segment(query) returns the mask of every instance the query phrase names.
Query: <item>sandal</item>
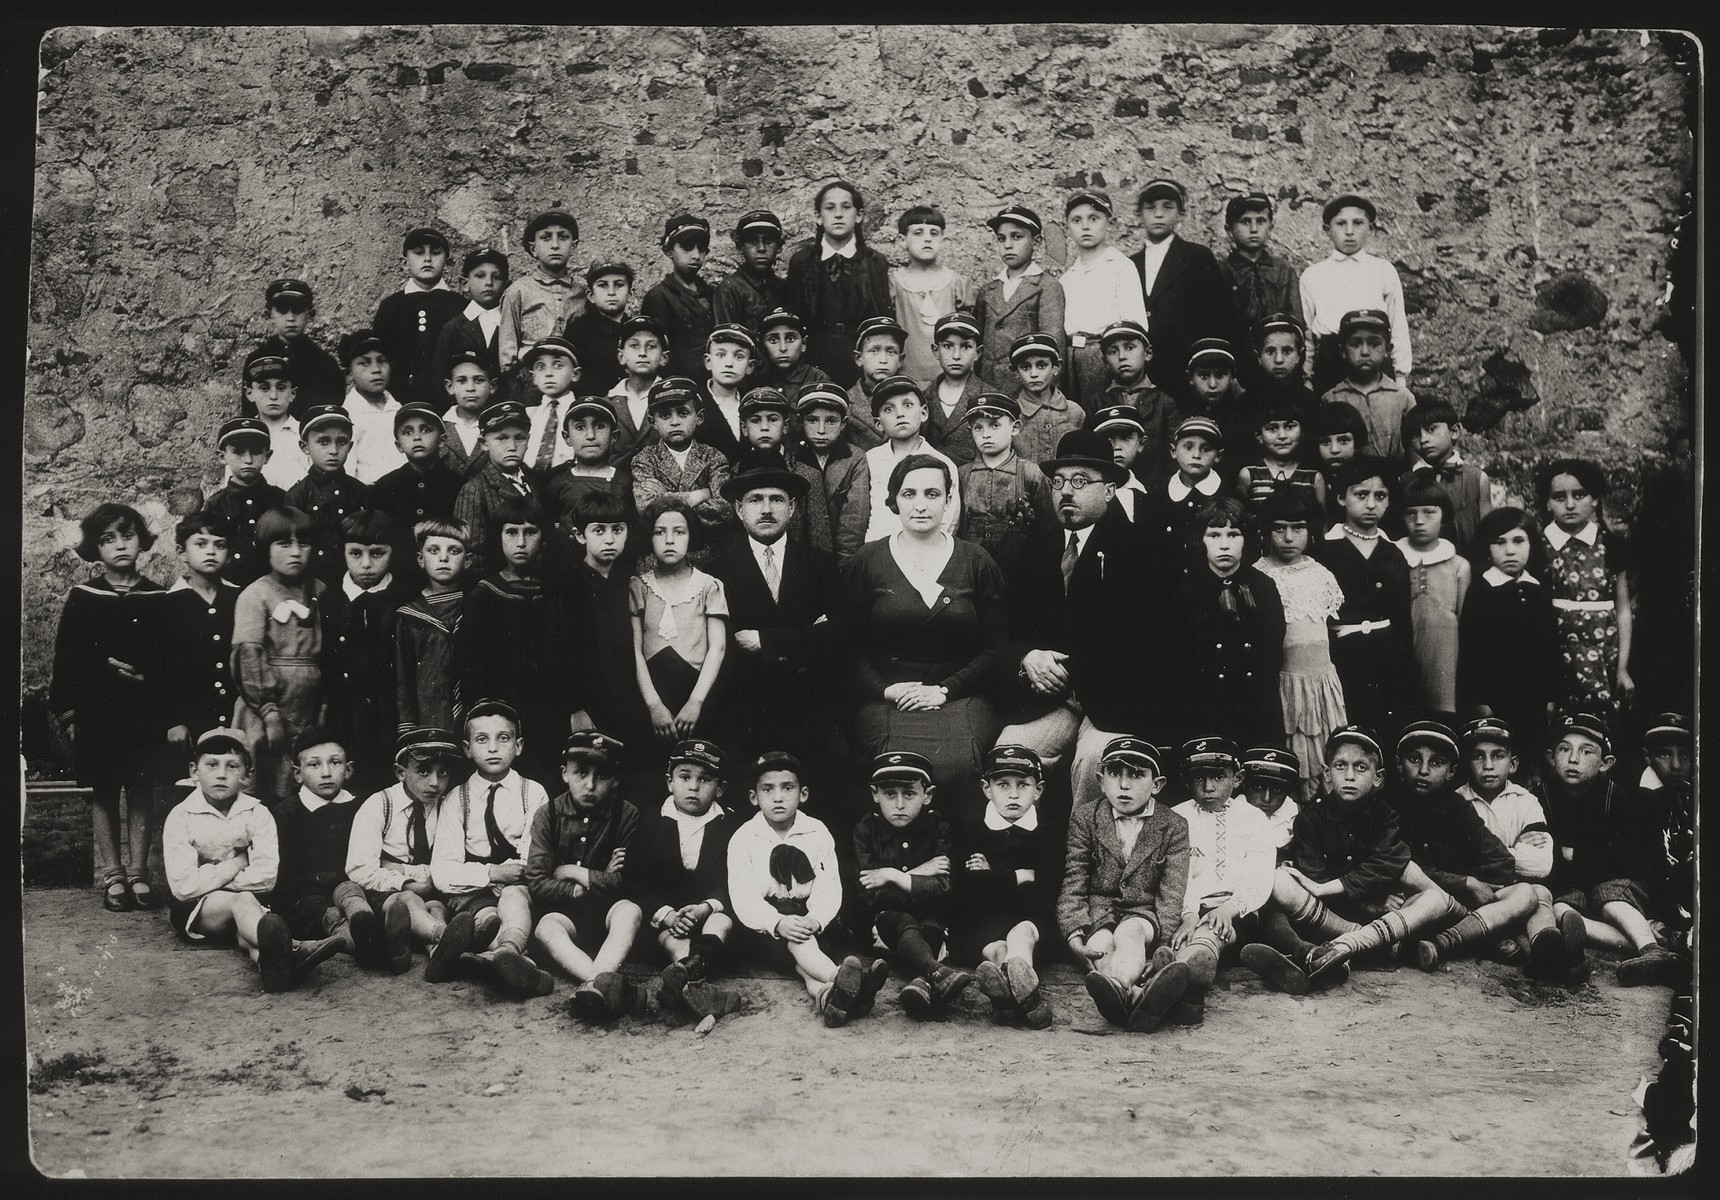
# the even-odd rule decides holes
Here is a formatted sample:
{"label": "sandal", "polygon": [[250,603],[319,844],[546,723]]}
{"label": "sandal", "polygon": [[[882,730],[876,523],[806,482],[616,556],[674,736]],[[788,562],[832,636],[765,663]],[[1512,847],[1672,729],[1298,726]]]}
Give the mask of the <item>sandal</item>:
{"label": "sandal", "polygon": [[102,900],[103,906],[109,912],[124,912],[133,910],[133,897],[123,880],[115,880],[107,884]]}
{"label": "sandal", "polygon": [[150,883],[146,878],[134,877],[126,880],[126,886],[135,908],[139,910],[152,910],[157,907],[158,901]]}

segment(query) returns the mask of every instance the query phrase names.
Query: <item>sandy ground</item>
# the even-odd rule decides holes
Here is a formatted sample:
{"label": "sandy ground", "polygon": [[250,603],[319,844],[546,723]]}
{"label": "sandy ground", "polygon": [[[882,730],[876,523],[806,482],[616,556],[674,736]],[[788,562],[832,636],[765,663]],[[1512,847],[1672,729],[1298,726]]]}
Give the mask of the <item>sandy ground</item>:
{"label": "sandy ground", "polygon": [[1437,972],[1361,972],[1336,992],[1298,999],[1266,991],[1244,970],[1210,995],[1205,1025],[1136,1036],[1103,1024],[1071,969],[1046,977],[1058,1023],[1044,1033],[992,1025],[981,996],[945,1019],[917,1025],[894,1005],[895,980],[874,1015],[834,1031],[813,1019],[802,988],[787,979],[749,977],[738,982],[749,1004],[701,1038],[690,1025],[631,1017],[610,1028],[590,1028],[564,1011],[571,985],[525,1003],[496,998],[477,982],[430,987],[415,972],[397,979],[333,959],[294,993],[263,995],[253,968],[231,949],[181,947],[160,913],[107,915],[88,891],[26,890],[23,899],[33,1161],[50,1177],[677,1174],[1098,1175],[1303,1174],[1621,1175],[1637,1119],[1629,1094],[1654,1057],[1670,999],[1666,989],[1618,989],[1609,963],[1575,993],[1526,983],[1512,967],[1468,962]]}

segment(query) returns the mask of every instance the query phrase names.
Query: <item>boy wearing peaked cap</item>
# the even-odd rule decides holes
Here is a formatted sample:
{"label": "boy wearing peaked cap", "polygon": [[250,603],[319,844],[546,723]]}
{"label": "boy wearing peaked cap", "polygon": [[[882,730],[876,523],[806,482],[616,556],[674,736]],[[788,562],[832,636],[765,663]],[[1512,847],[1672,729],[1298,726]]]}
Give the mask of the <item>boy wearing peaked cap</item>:
{"label": "boy wearing peaked cap", "polygon": [[1443,929],[1429,927],[1415,944],[1418,963],[1424,971],[1479,945],[1491,948],[1521,932],[1538,905],[1533,887],[1517,881],[1513,855],[1455,786],[1459,773],[1460,748],[1451,730],[1437,721],[1416,721],[1405,727],[1396,742],[1400,785],[1387,791],[1387,800],[1397,813],[1401,833],[1413,856],[1404,880],[1417,884],[1429,879],[1470,911]]}
{"label": "boy wearing peaked cap", "polygon": [[1164,453],[1178,418],[1176,405],[1169,395],[1159,389],[1147,375],[1147,367],[1151,360],[1151,349],[1146,328],[1142,323],[1124,320],[1106,327],[1099,336],[1098,342],[1107,381],[1092,407],[1132,406],[1137,410],[1146,431],[1147,453],[1136,470],[1143,483],[1151,488],[1169,476],[1171,467]]}
{"label": "boy wearing peaked cap", "polygon": [[873,758],[870,785],[875,810],[858,821],[851,835],[857,867],[858,901],[865,908],[851,920],[859,932],[867,933],[885,950],[885,957],[911,975],[910,981],[898,994],[899,1003],[913,1018],[924,1018],[957,998],[974,979],[972,973],[942,964],[954,851],[950,823],[931,808],[935,794],[930,760],[912,751],[890,751]]}
{"label": "boy wearing peaked cap", "polygon": [[372,330],[360,329],[342,338],[339,348],[339,358],[348,375],[349,386],[342,404],[352,423],[352,448],[346,467],[353,477],[368,486],[388,472],[405,463],[393,440],[393,415],[401,405],[390,389],[394,368],[383,339]]}
{"label": "boy wearing peaked cap", "polygon": [[454,516],[471,534],[466,569],[472,579],[500,565],[490,544],[491,515],[506,501],[535,499],[538,490],[522,466],[532,423],[525,407],[509,400],[490,404],[479,417],[484,466],[465,480],[456,499]]}
{"label": "boy wearing peaked cap", "polygon": [[570,259],[579,239],[577,220],[570,214],[555,209],[535,214],[525,225],[523,242],[534,263],[530,271],[513,279],[501,299],[498,344],[499,365],[510,385],[504,392],[511,399],[524,400],[524,386],[514,370],[522,353],[542,338],[561,334],[568,319],[584,309],[585,295],[583,284],[570,270]]}
{"label": "boy wearing peaked cap", "polygon": [[704,365],[706,382],[701,390],[700,404],[703,417],[694,437],[718,451],[732,467],[746,445],[740,412],[742,395],[759,359],[758,340],[749,328],[738,324],[723,324],[712,327],[705,341]]}
{"label": "boy wearing peaked cap", "polygon": [[575,359],[581,366],[581,393],[589,395],[605,395],[621,381],[625,374],[620,361],[621,330],[635,275],[631,266],[622,262],[599,262],[590,266],[584,274],[589,299],[584,311],[570,318],[564,327],[563,336],[573,347]]}
{"label": "boy wearing peaked cap", "polygon": [[445,362],[443,384],[447,396],[452,402],[441,414],[444,432],[439,452],[447,463],[465,480],[481,471],[487,459],[482,442],[480,415],[490,405],[495,384],[496,371],[479,352],[464,349],[453,352]]}
{"label": "boy wearing peaked cap", "polygon": [[642,815],[628,851],[626,896],[638,906],[645,925],[669,962],[659,976],[655,999],[663,1009],[689,1009],[701,1016],[732,1010],[736,997],[705,983],[711,972],[725,964],[734,923],[727,883],[728,846],[737,822],[718,800],[725,790],[726,755],[716,743],[703,738],[678,742],[669,753],[666,775],[668,795],[656,812]]}
{"label": "boy wearing peaked cap", "polygon": [[1115,502],[1132,527],[1140,528],[1148,490],[1135,471],[1145,449],[1146,429],[1137,410],[1128,404],[1098,409],[1087,422],[1086,430],[1106,437],[1111,444],[1113,461],[1126,472],[1125,480],[1118,485]]}
{"label": "boy wearing peaked cap", "polygon": [[1277,863],[1288,861],[1294,822],[1301,808],[1294,796],[1299,791],[1302,783],[1300,765],[1295,755],[1278,747],[1261,746],[1248,749],[1242,756],[1242,785],[1246,800],[1267,818]]}
{"label": "boy wearing peaked cap", "polygon": [[1176,232],[1186,212],[1187,192],[1176,180],[1161,178],[1147,181],[1138,194],[1136,211],[1146,240],[1142,249],[1129,258],[1140,280],[1156,367],[1152,372],[1160,387],[1186,400],[1190,389],[1178,369],[1198,339],[1241,337],[1247,329],[1235,315],[1226,283],[1217,261],[1208,247],[1185,240]]}
{"label": "boy wearing peaked cap", "polygon": [[1071,398],[1089,408],[1100,407],[1109,370],[1096,339],[1100,333],[1121,321],[1131,322],[1141,331],[1143,344],[1141,374],[1145,375],[1147,311],[1140,277],[1127,257],[1111,242],[1114,209],[1107,194],[1097,189],[1081,189],[1065,200],[1065,220],[1075,252],[1059,279],[1065,298],[1064,319],[1069,366],[1066,378]]}
{"label": "boy wearing peaked cap", "polygon": [[1083,427],[1087,414],[1083,408],[1067,399],[1057,384],[1062,361],[1059,339],[1050,333],[1027,333],[1016,339],[1008,348],[1008,360],[1012,371],[1008,385],[995,390],[1014,394],[1021,411],[1021,426],[1016,435],[1016,450],[1031,462],[1051,458],[1063,434]]}
{"label": "boy wearing peaked cap", "polygon": [[674,497],[694,507],[707,529],[720,528],[731,514],[717,496],[731,473],[728,460],[713,446],[696,439],[696,432],[705,419],[699,387],[688,377],[670,376],[654,383],[648,398],[648,409],[657,439],[637,450],[631,460],[635,506],[642,514],[653,501]]}
{"label": "boy wearing peaked cap", "polygon": [[959,468],[958,475],[963,508],[962,537],[982,545],[1008,577],[1014,573],[1024,549],[1026,539],[1034,528],[1054,526],[1053,500],[1049,484],[1037,465],[1018,454],[1016,445],[1021,424],[1018,402],[1003,393],[987,391],[978,393],[969,403],[966,418],[976,457]]}
{"label": "boy wearing peaked cap", "polygon": [[954,536],[961,515],[958,467],[949,456],[931,446],[924,434],[928,409],[924,394],[912,380],[900,375],[882,379],[871,392],[870,403],[875,428],[887,438],[884,443],[865,452],[869,489],[869,514],[864,541],[870,542],[902,530],[900,515],[891,507],[892,501],[888,494],[889,479],[897,463],[911,454],[926,454],[943,461],[952,479],[941,527],[944,533]]}
{"label": "boy wearing peaked cap", "polygon": [[1054,1014],[1041,993],[1034,965],[1035,952],[1046,930],[1055,930],[1053,883],[1061,868],[1061,844],[1050,829],[1043,826],[1038,804],[1044,789],[1044,764],[1034,749],[1000,742],[986,753],[980,785],[988,803],[980,823],[959,832],[953,893],[956,909],[951,931],[951,957],[958,962],[977,961],[976,983],[991,1002],[993,1018],[1002,1024],[1016,1019],[1037,1030],[1050,1026]]}
{"label": "boy wearing peaked cap", "polygon": [[625,897],[628,851],[640,821],[638,810],[621,796],[620,761],[625,748],[618,740],[593,729],[568,735],[562,754],[563,790],[534,813],[524,874],[537,915],[536,940],[558,967],[580,982],[573,999],[574,1012],[588,1020],[609,1020],[633,1009],[637,990],[618,972],[642,922],[640,906]]}
{"label": "boy wearing peaked cap", "polygon": [[879,446],[884,440],[873,424],[865,419],[875,387],[884,380],[903,376],[902,367],[908,333],[891,315],[865,318],[855,329],[854,358],[858,370],[857,376],[846,392],[849,404],[848,431],[849,442],[857,449],[868,450]]}
{"label": "boy wearing peaked cap", "polygon": [[1399,380],[1407,380],[1412,366],[1410,339],[1401,281],[1391,262],[1366,251],[1366,247],[1377,226],[1377,211],[1371,199],[1346,193],[1328,201],[1322,211],[1322,226],[1334,249],[1328,257],[1303,269],[1299,289],[1313,355],[1309,370],[1314,393],[1321,396],[1344,375],[1339,326],[1345,314],[1360,309],[1378,310],[1387,318],[1392,372]]}
{"label": "boy wearing peaked cap", "polygon": [[213,516],[224,519],[230,525],[229,556],[221,577],[241,587],[267,573],[267,563],[254,544],[255,524],[264,513],[286,503],[286,493],[263,476],[272,457],[267,426],[257,417],[238,417],[221,424],[217,441],[218,453],[229,476],[227,482],[204,500],[202,508]]}
{"label": "boy wearing peaked cap", "polygon": [[443,328],[467,307],[459,294],[449,287],[444,277],[449,249],[446,237],[432,228],[411,229],[402,240],[402,265],[407,279],[399,291],[389,293],[381,300],[371,326],[382,340],[395,372],[394,384],[405,399],[433,402],[440,388],[434,353]]}
{"label": "boy wearing peaked cap", "polygon": [[1363,309],[1345,313],[1336,333],[1342,357],[1342,377],[1320,395],[1323,403],[1342,401],[1359,411],[1366,426],[1371,452],[1387,460],[1396,472],[1407,466],[1410,452],[1403,437],[1403,418],[1416,404],[1416,398],[1399,378],[1389,374],[1392,328],[1386,312],[1376,309]]}
{"label": "boy wearing peaked cap", "polygon": [[1182,971],[1148,980],[1149,957],[1155,946],[1169,946],[1180,924],[1189,870],[1188,822],[1155,799],[1166,780],[1159,750],[1143,739],[1124,736],[1107,743],[1099,758],[1100,800],[1077,806],[1071,817],[1058,915],[1061,930],[1078,959],[1089,963],[1085,985],[1096,1007],[1108,1023],[1149,1032],[1158,1026],[1187,983]]}
{"label": "boy wearing peaked cap", "polygon": [[797,314],[778,306],[761,317],[757,327],[762,346],[760,382],[780,389],[791,398],[802,388],[817,383],[830,383],[830,376],[806,359],[806,331],[804,322]]}
{"label": "boy wearing peaked cap", "polygon": [[649,416],[648,407],[651,389],[662,378],[668,355],[667,335],[661,323],[648,316],[636,315],[621,321],[616,358],[624,373],[622,379],[609,389],[606,398],[616,411],[617,427],[612,442],[612,455],[616,462],[656,440],[656,433]]}
{"label": "boy wearing peaked cap", "polygon": [[824,492],[824,477],[817,468],[788,458],[786,441],[793,409],[786,397],[774,387],[758,387],[750,390],[743,398],[740,408],[743,448],[736,464],[737,471],[723,488],[723,498],[737,503],[745,494],[735,488],[746,470],[767,466],[785,469],[806,484],[804,491],[791,491],[790,497],[796,504],[791,530],[800,540],[826,554],[834,554],[832,527]]}
{"label": "boy wearing peaked cap", "polygon": [[344,372],[333,356],[310,337],[308,327],[315,316],[314,295],[310,285],[299,279],[284,278],[271,281],[264,290],[264,310],[271,331],[259,348],[266,353],[285,357],[288,363],[288,373],[296,388],[290,412],[296,420],[313,406],[339,403],[345,389]]}
{"label": "boy wearing peaked cap", "polygon": [[1205,556],[1194,544],[1200,533],[1194,528],[1199,511],[1226,493],[1216,466],[1223,454],[1224,440],[1221,428],[1208,418],[1196,416],[1180,421],[1168,441],[1168,460],[1175,470],[1153,482],[1146,482],[1147,494],[1136,509],[1136,522],[1150,558],[1169,578],[1178,578],[1200,564]]}
{"label": "boy wearing peaked cap", "polygon": [[501,318],[500,303],[508,284],[510,265],[506,253],[493,248],[479,248],[467,253],[462,261],[461,270],[467,302],[455,317],[444,323],[436,339],[433,364],[437,386],[429,400],[440,404],[442,381],[447,378],[450,364],[456,355],[466,353],[478,355],[493,379],[499,372],[498,342]]}
{"label": "boy wearing peaked cap", "polygon": [[1229,486],[1244,462],[1242,451],[1252,443],[1257,424],[1235,397],[1236,355],[1231,342],[1218,338],[1202,338],[1190,345],[1184,378],[1186,382],[1177,410],[1179,421],[1202,416],[1218,425],[1233,455],[1218,468]]}
{"label": "boy wearing peaked cap", "polygon": [[964,426],[972,399],[986,390],[975,370],[980,352],[979,328],[966,312],[953,312],[938,318],[934,326],[933,349],[940,372],[921,388],[927,400],[929,416],[925,429],[927,440],[959,465],[973,461],[977,454],[973,441]]}
{"label": "boy wearing peaked cap", "polygon": [[530,473],[534,486],[540,488],[552,470],[572,458],[572,445],[562,437],[563,424],[568,410],[575,399],[573,388],[582,379],[582,368],[572,344],[563,337],[557,335],[538,340],[522,355],[518,367],[521,376],[530,380],[530,390],[538,399],[528,410],[530,429],[523,462]]}
{"label": "boy wearing peaked cap", "polygon": [[353,422],[344,407],[332,405],[309,409],[301,421],[301,446],[311,463],[306,475],[286,491],[285,504],[311,516],[313,553],[311,572],[328,586],[337,584],[345,569],[339,538],[339,523],[346,517],[369,507],[369,487],[344,469],[352,448]]}
{"label": "boy wearing peaked cap", "polygon": [[[981,337],[980,371],[989,387],[1008,392],[1015,384],[1012,347],[1024,337],[1041,334],[1050,338],[1054,361],[1052,387],[1057,386],[1062,364],[1065,333],[1063,287],[1036,259],[1044,228],[1035,210],[1017,203],[1004,208],[985,222],[992,231],[1002,264],[998,275],[983,282],[975,300],[974,315]],[[1049,457],[1025,449],[1030,458]]]}
{"label": "boy wearing peaked cap", "polygon": [[[464,479],[440,452],[446,428],[441,415],[433,405],[413,401],[401,406],[394,418],[396,445],[405,456],[405,464],[383,476],[371,489],[370,505],[390,518],[400,539],[399,549],[403,552],[412,529],[419,522],[429,520],[451,521]],[[409,559],[398,564],[402,569],[411,567]]]}
{"label": "boy wearing peaked cap", "polygon": [[846,562],[862,546],[869,516],[870,478],[868,463],[864,453],[853,446],[847,437],[849,410],[847,395],[836,384],[826,381],[804,384],[795,395],[795,409],[801,436],[793,451],[793,462],[818,471],[831,527],[832,547],[839,565]]}
{"label": "boy wearing peaked cap", "polygon": [[761,333],[763,317],[786,304],[787,290],[785,281],[776,274],[775,266],[784,246],[784,232],[780,219],[770,211],[757,210],[742,214],[730,234],[739,259],[739,266],[716,286],[713,297],[713,314],[716,322],[741,324]]}
{"label": "boy wearing peaked cap", "polygon": [[546,476],[541,489],[547,514],[553,518],[558,539],[565,533],[575,504],[580,497],[599,491],[613,496],[631,511],[633,493],[631,465],[624,459],[618,460],[612,451],[617,422],[614,408],[607,400],[593,396],[574,397],[564,408],[556,438],[572,448],[572,456],[561,462]]}
{"label": "boy wearing peaked cap", "polygon": [[262,466],[263,479],[283,490],[302,478],[308,467],[308,458],[299,447],[300,423],[294,413],[300,409],[296,384],[291,377],[289,361],[283,353],[261,347],[248,355],[244,363],[242,416],[261,421],[269,437],[269,453]]}
{"label": "boy wearing peaked cap", "polygon": [[713,289],[700,273],[710,249],[710,223],[703,218],[682,212],[667,218],[660,241],[661,250],[670,259],[671,270],[644,294],[640,312],[658,321],[667,332],[670,374],[698,378],[704,365],[705,342],[715,323]]}

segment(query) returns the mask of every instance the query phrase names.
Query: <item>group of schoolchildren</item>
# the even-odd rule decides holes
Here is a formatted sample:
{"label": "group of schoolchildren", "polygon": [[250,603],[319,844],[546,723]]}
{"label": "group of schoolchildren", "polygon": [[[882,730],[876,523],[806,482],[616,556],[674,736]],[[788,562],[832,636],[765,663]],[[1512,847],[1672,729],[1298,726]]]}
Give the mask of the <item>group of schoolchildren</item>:
{"label": "group of schoolchildren", "polygon": [[[926,1016],[977,986],[997,1018],[1043,1029],[1053,1018],[1035,969],[1066,945],[1105,1019],[1132,1029],[1199,1020],[1219,963],[1235,959],[1292,994],[1332,986],[1357,967],[1487,952],[1550,980],[1586,978],[1585,944],[1619,953],[1622,984],[1687,980],[1694,829],[1690,722],[1674,712],[1643,722],[1641,779],[1621,779],[1614,745],[1630,698],[1630,593],[1601,517],[1607,480],[1595,464],[1563,458],[1541,473],[1537,514],[1493,506],[1489,481],[1459,450],[1454,408],[1409,393],[1410,336],[1395,270],[1365,249],[1376,211],[1354,194],[1324,206],[1333,255],[1298,274],[1268,249],[1275,203],[1258,192],[1230,201],[1226,259],[1176,235],[1188,198],[1175,181],[1152,180],[1137,199],[1147,246],[1131,260],[1111,243],[1112,201],[1091,189],[1065,202],[1073,260],[1054,278],[1037,259],[1044,226],[1021,204],[991,218],[1002,269],[977,290],[939,262],[944,216],[917,206],[899,220],[909,262],[895,269],[862,236],[860,190],[839,180],[816,194],[817,235],[776,275],[785,230],[774,213],[748,212],[732,230],[740,268],[714,287],[701,275],[712,227],[691,213],[668,219],[661,244],[671,268],[629,316],[635,271],[612,261],[573,271],[578,222],[556,210],[527,223],[528,274],[491,248],[464,257],[464,298],[444,280],[449,242],[431,228],[404,237],[405,284],[331,357],[310,338],[311,288],[288,278],[265,290],[272,335],[244,360],[242,409],[216,433],[225,483],[174,530],[185,573],[166,591],[137,570],[154,537],[134,508],[105,503],[83,520],[79,555],[101,567],[66,600],[50,699],[91,795],[104,905],[115,911],[158,905],[147,874],[151,785],[193,767],[162,832],[172,926],[186,939],[234,938],[278,991],[336,952],[399,974],[424,950],[428,981],[475,974],[518,996],[549,993],[556,970],[577,981],[577,1010],[603,1020],[644,1004],[721,1014],[737,1000],[712,981],[739,951],[798,974],[828,1025],[863,1016],[896,966],[903,1009]],[[902,527],[885,484],[905,455],[930,453],[953,471],[947,533],[980,543],[1009,576],[1029,532],[1058,522],[1043,462],[1097,434],[1126,475],[1111,505],[1154,567],[1217,631],[1165,649],[1165,688],[1247,678],[1174,752],[1142,729],[1109,742],[1098,765],[1103,799],[1041,824],[1046,771],[1033,749],[1001,743],[984,757],[982,817],[952,825],[924,756],[890,750],[868,766],[873,803],[845,854],[811,814],[803,764],[781,751],[736,764],[710,734],[730,631],[722,584],[699,568],[737,530],[733,503],[760,470],[798,477],[789,535],[841,562]],[[647,1002],[619,969],[640,940],[667,961]],[[666,797],[622,793],[626,757],[662,762]]]}

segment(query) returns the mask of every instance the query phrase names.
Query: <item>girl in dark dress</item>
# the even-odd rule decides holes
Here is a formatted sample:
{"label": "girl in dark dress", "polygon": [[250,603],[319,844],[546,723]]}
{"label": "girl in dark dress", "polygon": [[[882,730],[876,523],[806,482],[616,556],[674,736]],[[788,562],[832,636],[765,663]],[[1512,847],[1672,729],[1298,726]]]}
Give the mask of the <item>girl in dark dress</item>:
{"label": "girl in dark dress", "polygon": [[[73,588],[66,600],[57,634],[49,704],[73,746],[76,779],[91,791],[94,856],[104,892],[103,905],[111,911],[156,907],[148,876],[148,856],[153,830],[153,798],[148,768],[166,734],[155,699],[160,664],[155,659],[163,588],[138,572],[138,558],[155,540],[140,514],[128,505],[104,502],[80,521],[79,558],[102,565],[99,572]],[[129,810],[129,836],[123,849],[120,840],[120,798],[124,792]]]}
{"label": "girl in dark dress", "polygon": [[887,504],[902,517],[903,531],[866,544],[846,565],[843,587],[847,626],[853,640],[854,674],[861,701],[856,720],[857,755],[863,762],[887,751],[913,750],[930,758],[940,799],[950,798],[944,814],[952,821],[979,820],[983,803],[978,786],[979,763],[1001,728],[988,694],[1000,664],[1007,627],[1003,573],[980,546],[945,535],[940,528],[951,484],[948,465],[930,454],[905,456],[890,473]]}
{"label": "girl in dark dress", "polygon": [[854,343],[857,326],[871,316],[895,316],[889,281],[889,263],[883,254],[867,246],[859,221],[865,205],[857,186],[838,179],[819,188],[813,206],[820,234],[797,249],[786,268],[789,308],[804,320],[807,341],[804,360],[823,371],[844,389],[852,386],[859,375]]}

